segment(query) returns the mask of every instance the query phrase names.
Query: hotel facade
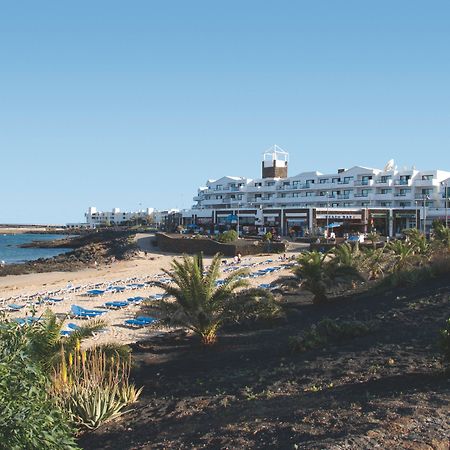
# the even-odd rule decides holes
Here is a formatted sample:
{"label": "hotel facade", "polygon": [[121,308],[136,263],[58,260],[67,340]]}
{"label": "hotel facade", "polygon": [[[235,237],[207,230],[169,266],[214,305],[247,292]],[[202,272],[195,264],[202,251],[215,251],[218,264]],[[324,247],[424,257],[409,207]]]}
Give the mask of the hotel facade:
{"label": "hotel facade", "polygon": [[376,231],[384,236],[394,236],[407,228],[415,227],[428,230],[435,219],[446,222],[448,215],[448,199],[450,180],[450,172],[441,170],[418,170],[414,168],[397,170],[392,160],[387,163],[383,170],[358,166],[347,169],[338,169],[335,173],[325,174],[316,171],[300,173],[294,176],[288,176],[289,154],[276,145],[263,153],[261,165],[262,177],[257,179],[229,176],[207,181],[194,198],[195,204],[191,210],[183,212],[184,222],[194,224],[207,230],[239,228],[239,232],[252,234],[269,229],[283,236],[294,233],[299,235],[332,226],[336,234]]}

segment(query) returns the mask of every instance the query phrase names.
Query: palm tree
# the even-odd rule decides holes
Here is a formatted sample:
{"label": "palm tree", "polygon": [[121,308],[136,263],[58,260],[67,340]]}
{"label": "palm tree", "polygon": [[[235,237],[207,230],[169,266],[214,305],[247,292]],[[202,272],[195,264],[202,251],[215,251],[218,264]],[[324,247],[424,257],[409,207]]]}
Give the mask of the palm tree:
{"label": "palm tree", "polygon": [[393,259],[393,271],[396,272],[400,271],[408,267],[412,263],[412,259],[414,255],[414,246],[410,242],[406,242],[398,240],[397,241],[393,241],[388,244],[387,249],[391,252]]}
{"label": "palm tree", "polygon": [[215,343],[217,338],[217,332],[223,322],[229,318],[232,313],[229,308],[232,300],[236,297],[235,291],[240,288],[247,287],[247,282],[241,277],[248,272],[244,270],[235,271],[223,280],[218,287],[218,282],[220,274],[221,254],[215,255],[208,269],[204,271],[203,254],[191,257],[184,255],[181,261],[173,260],[171,265],[173,271],[163,270],[171,280],[171,284],[156,283],[159,287],[163,288],[168,295],[175,297],[175,303],[163,303],[170,314],[172,323],[176,323],[188,328],[201,337],[202,343],[208,345]]}
{"label": "palm tree", "polygon": [[434,238],[433,239],[434,247],[441,247],[446,250],[450,250],[450,228],[446,227],[443,223],[436,221],[433,225],[433,234]]}
{"label": "palm tree", "polygon": [[364,254],[364,258],[362,262],[362,266],[368,273],[368,280],[375,280],[381,276],[383,276],[386,265],[386,256],[384,253],[385,249],[385,245],[381,248],[369,248],[365,249]]}
{"label": "palm tree", "polygon": [[361,258],[361,254],[358,243],[355,243],[353,247],[350,243],[344,243],[344,244],[337,246],[332,250],[332,254],[334,255],[333,262],[335,265],[355,268],[359,265]]}
{"label": "palm tree", "polygon": [[297,259],[299,265],[294,267],[293,271],[295,275],[300,282],[300,286],[313,294],[313,304],[321,304],[327,301],[326,291],[331,282],[325,261],[329,253],[322,254],[316,251],[311,252],[306,252],[299,256],[298,261]]}
{"label": "palm tree", "polygon": [[300,286],[313,294],[313,303],[320,304],[327,301],[327,289],[335,285],[347,285],[363,278],[359,270],[361,258],[359,249],[356,245],[353,249],[350,244],[345,244],[337,247],[328,253],[322,254],[316,251],[303,253],[297,260],[299,265],[293,269],[295,275],[300,281]]}
{"label": "palm tree", "polygon": [[67,337],[61,335],[61,331],[63,327],[64,321],[57,319],[56,314],[49,310],[46,310],[41,321],[31,324],[25,331],[25,336],[27,343],[27,351],[32,359],[40,363],[43,368],[47,370],[56,365],[60,360],[62,354],[61,350],[62,346],[67,354],[73,351],[78,344],[83,340],[92,336],[96,332],[101,330],[105,326],[104,322],[98,319],[89,321],[89,323],[75,330]]}

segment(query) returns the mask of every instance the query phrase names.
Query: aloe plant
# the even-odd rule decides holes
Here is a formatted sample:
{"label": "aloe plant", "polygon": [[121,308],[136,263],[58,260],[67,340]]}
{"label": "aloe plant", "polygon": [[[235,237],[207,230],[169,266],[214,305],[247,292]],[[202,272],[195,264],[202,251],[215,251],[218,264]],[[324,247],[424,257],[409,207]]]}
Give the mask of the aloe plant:
{"label": "aloe plant", "polygon": [[130,367],[130,359],[126,360],[119,356],[107,356],[100,348],[89,352],[76,349],[66,357],[61,357],[61,362],[54,371],[53,382],[53,391],[61,406],[69,415],[72,421],[79,426],[91,429],[95,429],[105,422],[123,414],[128,406],[137,401],[142,391],[129,383]]}

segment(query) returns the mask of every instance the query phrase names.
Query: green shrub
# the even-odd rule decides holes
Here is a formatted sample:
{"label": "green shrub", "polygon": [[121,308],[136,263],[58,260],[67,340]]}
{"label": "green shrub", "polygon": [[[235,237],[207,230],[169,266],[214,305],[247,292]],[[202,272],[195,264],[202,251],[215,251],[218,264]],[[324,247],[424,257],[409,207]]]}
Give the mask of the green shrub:
{"label": "green shrub", "polygon": [[0,334],[0,449],[9,450],[42,450],[77,449],[68,420],[58,406],[47,393],[49,386],[49,381],[42,372],[40,367],[32,361],[26,352],[23,331],[17,326],[10,324],[1,324],[2,328]]}
{"label": "green shrub", "polygon": [[439,342],[441,351],[442,351],[444,363],[446,364],[450,364],[450,317],[445,323],[444,328],[440,330]]}
{"label": "green shrub", "polygon": [[222,243],[230,243],[236,241],[238,238],[238,233],[234,230],[228,230],[230,231],[226,231],[219,235],[218,240]]}
{"label": "green shrub", "polygon": [[301,335],[289,338],[289,345],[293,351],[301,352],[316,348],[325,346],[332,343],[337,343],[349,340],[368,334],[373,328],[373,324],[355,320],[348,321],[336,319],[325,318]]}

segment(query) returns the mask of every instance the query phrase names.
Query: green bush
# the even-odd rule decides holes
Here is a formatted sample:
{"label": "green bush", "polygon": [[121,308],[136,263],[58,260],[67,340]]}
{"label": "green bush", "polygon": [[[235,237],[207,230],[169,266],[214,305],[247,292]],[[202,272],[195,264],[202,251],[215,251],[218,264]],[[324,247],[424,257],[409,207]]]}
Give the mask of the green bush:
{"label": "green bush", "polygon": [[34,363],[26,353],[22,330],[11,324],[1,324],[0,343],[0,450],[35,450],[78,449],[73,437],[72,430],[68,424],[68,420],[52,399],[47,393],[49,382],[38,365]]}
{"label": "green bush", "polygon": [[238,233],[234,230],[228,230],[230,231],[226,231],[219,235],[218,240],[222,243],[230,243],[236,241],[238,238]]}
{"label": "green bush", "polygon": [[290,348],[294,351],[301,352],[320,347],[323,347],[331,343],[337,343],[349,340],[368,334],[373,328],[373,324],[355,320],[346,321],[344,320],[326,318],[314,325],[302,335],[291,337],[289,341]]}
{"label": "green bush", "polygon": [[445,323],[445,324],[444,328],[440,330],[439,344],[443,355],[444,363],[446,364],[450,364],[450,317]]}

